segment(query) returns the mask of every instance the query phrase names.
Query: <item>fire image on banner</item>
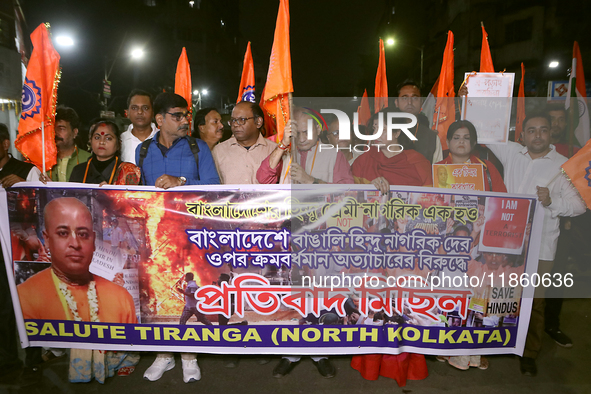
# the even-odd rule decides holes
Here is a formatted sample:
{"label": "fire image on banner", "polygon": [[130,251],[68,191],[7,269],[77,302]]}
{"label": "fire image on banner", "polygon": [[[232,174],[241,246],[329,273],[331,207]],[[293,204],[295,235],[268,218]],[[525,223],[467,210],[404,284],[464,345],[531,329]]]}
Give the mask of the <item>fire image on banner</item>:
{"label": "fire image on banner", "polygon": [[[11,290],[23,345],[83,348],[188,351],[220,353],[363,354],[369,349],[393,355],[405,351],[427,354],[455,354],[481,351],[490,354],[519,354],[523,348],[529,317],[532,299],[522,297],[523,290],[498,281],[503,274],[535,272],[540,239],[540,211],[534,198],[493,193],[398,187],[385,196],[361,186],[347,185],[346,189],[294,190],[279,185],[241,189],[162,191],[144,187],[122,189],[69,184],[64,187],[22,187],[0,192],[0,207],[9,211],[8,222],[0,224],[3,239],[11,238],[12,259],[7,259],[7,269],[15,274]],[[45,206],[64,203],[73,218],[88,218],[78,224],[76,238],[85,244],[80,255],[69,257],[56,248]],[[195,275],[197,308],[207,320],[179,322],[188,300],[181,291],[188,271]],[[87,262],[91,282],[78,288],[67,281],[70,272],[60,265],[67,258]],[[519,234],[515,237],[499,235],[507,214],[514,214],[512,226],[502,232]]]}

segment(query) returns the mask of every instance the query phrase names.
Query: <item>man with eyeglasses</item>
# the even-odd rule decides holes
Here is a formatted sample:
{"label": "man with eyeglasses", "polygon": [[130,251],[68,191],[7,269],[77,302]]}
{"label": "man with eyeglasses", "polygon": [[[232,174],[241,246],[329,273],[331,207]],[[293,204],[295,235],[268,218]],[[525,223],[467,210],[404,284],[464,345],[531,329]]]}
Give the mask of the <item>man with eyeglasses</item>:
{"label": "man with eyeglasses", "polygon": [[147,139],[152,137],[157,133],[158,129],[152,121],[153,117],[153,112],[152,97],[148,92],[138,89],[134,89],[130,94],[127,101],[128,108],[125,112],[126,116],[130,119],[131,123],[126,131],[121,134],[121,160],[125,162],[130,162],[136,165],[135,154],[137,146]]}
{"label": "man with eyeglasses", "polygon": [[427,117],[421,112],[422,102],[420,88],[414,81],[407,79],[398,85],[398,94],[395,100],[395,105],[400,111],[413,114],[417,117],[417,125],[409,130],[417,137],[417,141],[414,142],[413,149],[420,153],[433,164],[443,160],[441,143],[436,132],[430,129]]}
{"label": "man with eyeglasses", "polygon": [[[302,184],[353,184],[354,180],[350,166],[342,152],[335,149],[320,149],[319,136],[326,124],[323,117],[316,111],[308,108],[294,107],[292,115],[292,119],[286,126],[284,132],[284,140],[289,141],[292,132],[296,135],[296,162],[292,162],[288,150],[277,149],[262,163],[257,173],[257,180],[263,184],[272,184],[276,183],[285,184],[295,183]],[[312,120],[312,131],[308,133],[309,120]]]}
{"label": "man with eyeglasses", "polygon": [[[189,117],[186,100],[179,95],[165,92],[158,95],[154,102],[155,119],[160,130],[152,139],[148,139],[136,148],[136,159],[141,170],[143,183],[166,189],[177,186],[219,184],[219,178],[208,146],[204,141],[188,136],[189,126]],[[170,353],[159,353],[153,363],[144,374],[144,379],[151,381],[159,380],[165,372],[174,368],[175,364],[174,355]],[[188,383],[200,380],[201,372],[197,362],[196,353],[182,353],[181,358],[184,382]]]}
{"label": "man with eyeglasses", "polygon": [[165,189],[172,187],[187,185],[199,185],[220,184],[219,178],[209,148],[205,142],[188,136],[189,126],[189,114],[187,110],[187,103],[184,98],[176,94],[166,92],[159,95],[154,102],[155,118],[160,130],[154,137],[145,141],[136,148],[136,162],[142,173],[142,182],[146,185],[152,185]]}
{"label": "man with eyeglasses", "polygon": [[222,184],[257,184],[256,173],[262,162],[279,145],[264,138],[262,132],[264,128],[264,113],[258,104],[247,101],[242,101],[235,106],[232,112],[232,116],[229,122],[233,135],[230,139],[215,146],[212,153]]}

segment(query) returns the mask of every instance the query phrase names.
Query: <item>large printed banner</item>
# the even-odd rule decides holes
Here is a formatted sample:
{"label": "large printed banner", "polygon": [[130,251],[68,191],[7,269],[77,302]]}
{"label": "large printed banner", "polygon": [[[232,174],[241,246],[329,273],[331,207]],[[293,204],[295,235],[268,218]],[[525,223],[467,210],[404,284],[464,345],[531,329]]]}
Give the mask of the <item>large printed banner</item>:
{"label": "large printed banner", "polygon": [[398,353],[406,351],[437,355],[522,353],[527,332],[533,289],[521,287],[520,275],[536,273],[541,234],[541,208],[533,196],[423,188],[395,188],[385,196],[366,186],[347,186],[308,190],[279,186],[249,187],[215,186],[202,190],[186,187],[164,191],[146,187],[92,187],[56,183],[53,187],[21,186],[0,192],[0,233],[22,345],[120,350],[160,350],[222,353],[329,354]]}

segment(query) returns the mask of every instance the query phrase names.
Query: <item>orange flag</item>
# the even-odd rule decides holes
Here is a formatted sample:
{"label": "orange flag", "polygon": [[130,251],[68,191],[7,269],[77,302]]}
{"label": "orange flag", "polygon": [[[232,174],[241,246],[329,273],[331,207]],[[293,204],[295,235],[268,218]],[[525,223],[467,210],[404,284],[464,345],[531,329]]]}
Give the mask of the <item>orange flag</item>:
{"label": "orange flag", "polygon": [[376,114],[378,112],[383,108],[388,106],[388,90],[386,74],[385,53],[383,40],[381,38],[379,41],[379,60],[378,67],[375,84],[374,101],[375,106],[374,110]]}
{"label": "orange flag", "polygon": [[237,103],[241,101],[246,101],[255,102],[255,77],[252,54],[251,53],[251,44],[249,40],[247,47],[244,59],[243,68],[239,91]]}
{"label": "orange flag", "polygon": [[491,55],[488,40],[488,35],[486,31],[482,22],[481,21],[482,34],[483,34],[481,50],[480,67],[480,73],[494,73],[494,69]]}
{"label": "orange flag", "polygon": [[187,56],[185,47],[183,47],[182,52],[179,58],[175,75],[175,94],[182,96],[186,100],[188,104],[188,108],[189,112],[192,112],[192,84],[190,67]]}
{"label": "orange flag", "polygon": [[53,47],[46,25],[42,24],[30,35],[34,48],[29,61],[22,94],[22,109],[15,146],[25,159],[45,171],[55,165],[57,161],[57,150],[55,144],[55,131],[54,126],[57,95],[57,87],[60,77],[59,61],[60,57]]}
{"label": "orange flag", "polygon": [[571,158],[567,162],[562,165],[562,170],[568,177],[573,185],[577,190],[589,209],[591,209],[591,140],[588,140],[585,146],[581,149]]}
{"label": "orange flag", "polygon": [[275,121],[270,115],[264,106],[264,99],[263,99],[265,92],[264,88],[259,105],[263,111],[264,115],[264,121],[265,137],[275,142],[277,133]]}
{"label": "orange flag", "polygon": [[266,84],[263,93],[263,105],[267,112],[276,120],[277,130],[277,141],[281,141],[283,137],[283,131],[286,124],[290,118],[290,111],[288,94],[293,92],[290,47],[289,24],[290,26],[289,4],[289,0],[280,0],[280,4],[277,18],[275,31]]}
{"label": "orange flag", "polygon": [[362,97],[360,105],[357,110],[358,114],[358,124],[366,126],[368,121],[371,117],[371,113],[368,98],[367,91],[366,88]]}
{"label": "orange flag", "polygon": [[454,63],[454,54],[453,50],[454,38],[453,32],[449,31],[446,47],[444,53],[441,71],[438,81],[434,117],[433,126],[438,132],[441,142],[443,151],[447,149],[447,129],[455,120]]}
{"label": "orange flag", "polygon": [[519,137],[522,131],[522,125],[525,118],[524,83],[524,77],[525,71],[523,61],[521,64],[521,69],[522,75],[518,92],[517,108],[515,128],[515,141],[517,142],[519,141]]}

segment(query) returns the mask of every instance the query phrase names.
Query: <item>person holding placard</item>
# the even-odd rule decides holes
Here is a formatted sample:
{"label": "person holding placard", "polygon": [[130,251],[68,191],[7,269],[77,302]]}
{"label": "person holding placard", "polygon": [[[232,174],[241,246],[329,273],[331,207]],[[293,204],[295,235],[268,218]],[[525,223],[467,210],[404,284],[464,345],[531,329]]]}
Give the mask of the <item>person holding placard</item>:
{"label": "person holding placard", "polygon": [[[470,121],[462,120],[451,124],[447,133],[447,141],[449,149],[449,154],[447,158],[435,164],[482,164],[484,172],[484,183],[486,191],[503,192],[507,192],[507,189],[499,172],[493,164],[487,160],[481,160],[472,153],[477,143],[477,133],[474,125]],[[433,179],[440,174],[434,174]]]}
{"label": "person holding placard", "polygon": [[[557,242],[559,234],[559,216],[578,216],[585,212],[586,207],[574,188],[561,171],[561,166],[568,160],[559,154],[551,143],[551,121],[547,113],[535,113],[527,115],[523,122],[523,138],[525,146],[509,141],[507,145],[487,145],[502,163],[505,171],[505,183],[510,193],[529,194],[536,194],[544,210],[544,219],[538,267],[539,276],[552,272],[556,251]],[[541,350],[544,331],[544,310],[545,306],[544,287],[536,288],[524,354],[520,359],[520,368],[523,375],[534,376],[538,373],[535,360]]]}

